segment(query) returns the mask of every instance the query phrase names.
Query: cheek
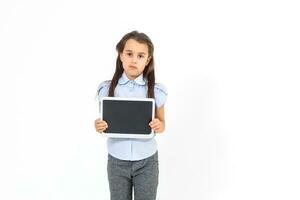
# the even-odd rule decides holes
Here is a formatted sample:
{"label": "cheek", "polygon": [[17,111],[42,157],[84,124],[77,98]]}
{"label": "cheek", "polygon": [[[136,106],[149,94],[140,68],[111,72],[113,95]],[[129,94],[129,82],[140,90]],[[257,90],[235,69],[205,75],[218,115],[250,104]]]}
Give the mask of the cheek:
{"label": "cheek", "polygon": [[144,70],[146,66],[144,64],[140,66],[140,71],[144,71]]}
{"label": "cheek", "polygon": [[145,68],[147,64],[147,60],[143,61],[142,64],[143,68]]}
{"label": "cheek", "polygon": [[128,63],[128,59],[124,56],[121,55],[120,58],[121,62],[124,64]]}
{"label": "cheek", "polygon": [[121,59],[121,60],[123,67],[127,67],[129,65],[128,62],[129,64],[128,60],[124,59]]}

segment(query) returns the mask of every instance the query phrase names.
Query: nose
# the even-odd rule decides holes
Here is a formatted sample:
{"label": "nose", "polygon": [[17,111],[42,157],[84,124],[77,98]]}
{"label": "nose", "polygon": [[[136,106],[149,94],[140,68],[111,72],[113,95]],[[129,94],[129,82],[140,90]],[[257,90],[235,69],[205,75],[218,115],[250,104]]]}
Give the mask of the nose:
{"label": "nose", "polygon": [[134,56],[132,58],[132,63],[137,63],[137,58],[138,57]]}

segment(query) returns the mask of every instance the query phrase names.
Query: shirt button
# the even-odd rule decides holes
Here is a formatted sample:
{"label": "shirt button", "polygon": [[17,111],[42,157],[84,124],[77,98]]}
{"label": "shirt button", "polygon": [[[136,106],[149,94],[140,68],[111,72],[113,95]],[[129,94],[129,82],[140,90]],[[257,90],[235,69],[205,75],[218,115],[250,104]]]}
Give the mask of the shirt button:
{"label": "shirt button", "polygon": [[131,79],[130,84],[130,91],[132,92],[134,88],[134,83]]}

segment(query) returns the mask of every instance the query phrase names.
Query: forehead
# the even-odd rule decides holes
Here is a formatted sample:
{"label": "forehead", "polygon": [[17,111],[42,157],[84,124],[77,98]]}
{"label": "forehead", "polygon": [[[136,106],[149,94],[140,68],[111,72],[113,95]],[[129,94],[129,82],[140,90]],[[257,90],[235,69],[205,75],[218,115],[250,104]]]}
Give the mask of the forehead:
{"label": "forehead", "polygon": [[125,45],[124,50],[124,51],[128,50],[129,51],[141,53],[143,53],[147,54],[148,52],[148,48],[147,44],[143,43],[140,43],[133,39],[129,39],[129,41],[128,39]]}

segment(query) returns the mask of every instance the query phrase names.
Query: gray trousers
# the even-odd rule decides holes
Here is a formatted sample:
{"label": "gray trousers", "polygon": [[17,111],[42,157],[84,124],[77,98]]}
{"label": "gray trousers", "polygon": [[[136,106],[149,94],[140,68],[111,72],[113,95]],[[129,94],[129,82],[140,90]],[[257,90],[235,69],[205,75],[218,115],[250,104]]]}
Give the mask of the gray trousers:
{"label": "gray trousers", "polygon": [[156,152],[155,154],[145,159],[140,160],[136,161],[127,161],[118,159],[108,154],[108,163],[107,167],[108,177],[110,192],[110,200],[132,200],[132,191],[134,187],[134,200],[156,200],[156,195],[158,183],[158,176],[159,172],[158,163],[158,153]]}

